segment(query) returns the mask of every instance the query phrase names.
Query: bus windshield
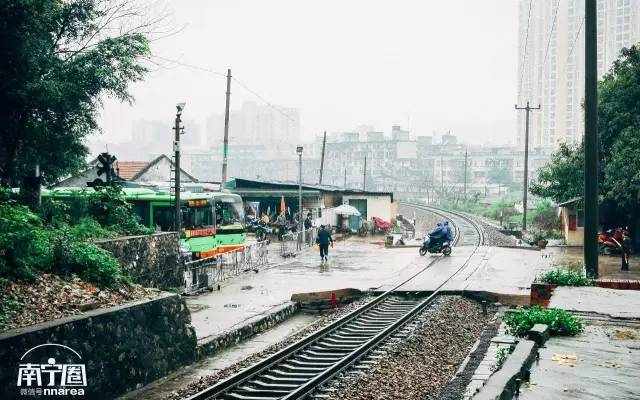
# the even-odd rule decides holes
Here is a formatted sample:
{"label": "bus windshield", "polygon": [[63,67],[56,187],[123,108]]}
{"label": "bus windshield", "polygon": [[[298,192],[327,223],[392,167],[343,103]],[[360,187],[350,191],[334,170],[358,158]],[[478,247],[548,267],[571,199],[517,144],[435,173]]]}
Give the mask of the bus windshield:
{"label": "bus windshield", "polygon": [[215,203],[216,211],[216,225],[228,225],[237,223],[241,223],[244,219],[244,212],[241,200],[236,202],[236,199],[216,199]]}
{"label": "bus windshield", "polygon": [[183,218],[184,228],[189,229],[209,227],[213,226],[212,206],[208,204],[203,207],[191,207],[183,208]]}

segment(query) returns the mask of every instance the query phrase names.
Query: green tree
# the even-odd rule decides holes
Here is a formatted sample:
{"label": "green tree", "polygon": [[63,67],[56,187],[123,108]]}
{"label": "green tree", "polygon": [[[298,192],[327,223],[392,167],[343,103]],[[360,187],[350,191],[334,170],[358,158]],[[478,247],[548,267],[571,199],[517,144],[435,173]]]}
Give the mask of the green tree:
{"label": "green tree", "polygon": [[102,96],[111,96],[124,101],[132,100],[126,86],[131,82],[140,80],[146,71],[141,60],[149,54],[149,44],[143,28],[151,22],[130,24],[142,15],[126,0],[111,1],[105,0],[6,0],[0,9],[0,102],[0,183],[12,186],[19,185],[25,175],[31,174],[35,165],[39,163],[45,183],[50,183],[82,166],[87,152],[82,140],[88,135],[98,131],[97,115]]}
{"label": "green tree", "polygon": [[584,184],[584,156],[582,146],[578,147],[572,147],[565,144],[561,144],[558,150],[552,154],[550,161],[538,171],[538,177],[530,186],[529,191],[533,194],[546,198],[550,198],[558,202],[565,201],[582,195]]}
{"label": "green tree", "polygon": [[[640,47],[635,45],[630,48],[622,49],[620,57],[598,85],[598,129],[600,137],[600,165],[599,188],[601,200],[613,209],[616,217],[628,220],[638,212],[637,196],[640,185],[640,161],[637,156],[637,150],[640,145],[640,91]],[[550,198],[558,202],[564,201],[574,197],[582,196],[584,185],[584,149],[581,145],[576,147],[561,146],[546,166],[542,168],[536,181],[531,187],[531,192],[542,197]]]}

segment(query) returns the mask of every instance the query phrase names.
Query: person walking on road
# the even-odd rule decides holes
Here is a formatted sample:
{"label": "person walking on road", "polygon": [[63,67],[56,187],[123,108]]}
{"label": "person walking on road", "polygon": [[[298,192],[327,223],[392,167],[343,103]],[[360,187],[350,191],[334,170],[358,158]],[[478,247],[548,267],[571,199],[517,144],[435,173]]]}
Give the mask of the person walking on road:
{"label": "person walking on road", "polygon": [[324,225],[322,225],[319,231],[317,236],[316,241],[319,246],[321,261],[324,262],[328,261],[328,255],[329,243],[333,248],[333,240],[331,235],[331,231]]}

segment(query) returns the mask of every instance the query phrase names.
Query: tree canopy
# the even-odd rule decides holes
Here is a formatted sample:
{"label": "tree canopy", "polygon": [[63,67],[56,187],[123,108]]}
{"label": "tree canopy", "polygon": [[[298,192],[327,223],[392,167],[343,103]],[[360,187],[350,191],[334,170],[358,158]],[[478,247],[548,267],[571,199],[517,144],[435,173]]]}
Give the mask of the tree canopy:
{"label": "tree canopy", "polygon": [[139,29],[140,25],[128,25],[129,18],[138,14],[128,0],[5,0],[0,13],[0,146],[0,184],[16,186],[20,184],[25,175],[33,173],[35,165],[39,164],[44,183],[50,183],[83,166],[87,152],[82,140],[88,135],[99,131],[97,119],[101,99],[105,94],[128,102],[132,99],[127,89],[129,82],[141,80],[146,70],[141,59],[149,54],[149,45],[146,35]]}
{"label": "tree canopy", "polygon": [[[629,220],[638,210],[637,196],[640,185],[640,161],[637,156],[640,145],[640,47],[635,45],[629,48],[622,49],[619,59],[615,61],[612,67],[598,84],[598,130],[600,142],[599,158],[600,162],[599,191],[602,202],[615,209],[611,212],[618,217]],[[549,163],[540,170],[537,180],[532,183],[530,191],[534,194],[561,202],[583,195],[584,185],[584,146],[573,146],[561,145],[559,149],[553,154]]]}

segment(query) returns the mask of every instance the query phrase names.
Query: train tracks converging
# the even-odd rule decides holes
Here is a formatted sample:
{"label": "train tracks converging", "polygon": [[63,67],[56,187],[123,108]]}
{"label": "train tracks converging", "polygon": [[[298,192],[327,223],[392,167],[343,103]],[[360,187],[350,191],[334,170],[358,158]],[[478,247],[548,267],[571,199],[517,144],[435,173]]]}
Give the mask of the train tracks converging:
{"label": "train tracks converging", "polygon": [[401,205],[432,213],[450,221],[450,222],[454,227],[454,246],[480,246],[485,244],[485,239],[484,230],[481,225],[470,217],[462,213],[440,209],[435,207],[410,203],[401,203]]}
{"label": "train tracks converging", "polygon": [[[459,272],[467,266],[475,250],[428,297],[420,299],[402,299],[394,292],[439,261],[442,257],[433,257],[423,268],[407,279],[363,306],[327,326],[231,377],[212,386],[188,398],[190,400],[220,399],[255,400],[281,399],[286,400],[306,398],[310,396],[323,397],[317,391],[338,374],[350,368],[427,308],[439,294],[442,288]],[[431,208],[427,210],[450,220],[454,230],[455,244],[468,244],[475,238],[475,247],[483,244],[483,235],[480,227],[466,216]],[[478,230],[473,234],[472,229]]]}

